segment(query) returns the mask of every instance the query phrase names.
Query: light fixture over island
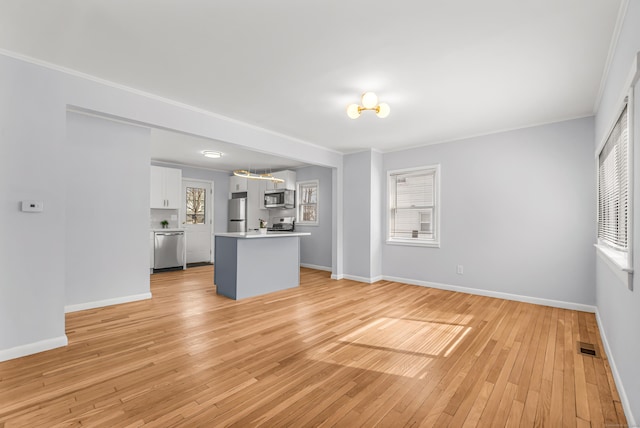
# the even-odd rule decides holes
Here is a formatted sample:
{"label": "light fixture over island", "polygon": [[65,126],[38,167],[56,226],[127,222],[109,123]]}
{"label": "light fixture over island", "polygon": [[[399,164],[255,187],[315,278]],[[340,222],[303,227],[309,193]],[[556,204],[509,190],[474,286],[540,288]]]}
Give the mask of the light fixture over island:
{"label": "light fixture over island", "polygon": [[270,232],[263,234],[256,232],[231,232],[229,233],[216,233],[215,238],[215,254],[214,283],[216,287],[216,293],[236,300],[256,296],[299,286],[300,278],[299,274],[300,264],[300,238],[312,234],[293,232]]}

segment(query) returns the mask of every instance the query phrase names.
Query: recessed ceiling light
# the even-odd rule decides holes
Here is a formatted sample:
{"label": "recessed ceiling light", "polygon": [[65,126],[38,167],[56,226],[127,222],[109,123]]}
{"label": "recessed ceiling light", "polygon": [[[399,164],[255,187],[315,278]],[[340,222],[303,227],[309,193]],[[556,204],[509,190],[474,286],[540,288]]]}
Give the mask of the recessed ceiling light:
{"label": "recessed ceiling light", "polygon": [[206,157],[213,158],[219,158],[223,155],[222,154],[221,152],[206,150],[201,153]]}

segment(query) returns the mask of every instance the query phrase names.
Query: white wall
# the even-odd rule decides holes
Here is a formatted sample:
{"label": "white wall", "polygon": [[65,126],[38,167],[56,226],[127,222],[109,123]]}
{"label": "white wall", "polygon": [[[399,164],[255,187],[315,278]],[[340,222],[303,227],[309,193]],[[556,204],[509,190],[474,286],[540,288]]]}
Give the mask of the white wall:
{"label": "white wall", "polygon": [[296,231],[303,232],[310,232],[311,236],[301,238],[300,245],[300,253],[301,263],[326,268],[331,271],[332,263],[331,255],[332,241],[332,209],[333,204],[332,197],[332,170],[329,168],[313,166],[296,169],[296,181],[319,180],[319,222],[318,226],[312,226],[296,224]]}
{"label": "white wall", "polygon": [[[0,361],[66,344],[64,325],[65,273],[64,243],[65,239],[65,194],[63,170],[66,119],[62,92],[64,88],[57,86],[50,74],[37,67],[0,56]],[[45,210],[41,213],[22,213],[18,204],[25,199],[43,201]]]}
{"label": "white wall", "polygon": [[66,194],[66,262],[66,306],[72,310],[105,305],[110,300],[125,301],[150,298],[149,271],[149,202],[150,174],[149,165],[150,133],[149,129],[70,112],[67,116],[67,140],[65,150],[64,170]]}
{"label": "white wall", "polygon": [[[597,273],[596,284],[596,298],[600,329],[608,345],[608,356],[614,373],[629,425],[634,426],[640,422],[640,364],[637,359],[640,354],[640,276],[637,272],[640,264],[640,148],[640,90],[637,86],[634,92],[635,101],[634,106],[635,112],[634,116],[635,130],[633,145],[635,149],[634,158],[634,212],[633,261],[636,271],[634,282],[635,291],[630,291],[627,287],[598,256],[595,256]],[[624,86],[631,69],[632,62],[640,48],[640,1],[630,0],[628,6],[627,12],[610,69],[596,119],[596,129],[594,150],[603,141],[618,113],[619,103],[627,90]]]}
{"label": "white wall", "polygon": [[382,250],[384,240],[382,222],[383,215],[386,211],[383,205],[386,201],[385,193],[386,185],[385,181],[386,177],[383,166],[383,155],[379,152],[371,150],[371,181],[370,188],[371,202],[370,233],[371,237],[370,262],[370,279],[377,280],[381,278],[382,274]]}
{"label": "white wall", "polygon": [[[385,276],[572,303],[594,305],[593,233],[595,221],[595,169],[593,157],[593,118],[586,118],[391,153],[384,154],[384,170],[391,170],[437,164],[441,164],[441,248],[432,248],[383,245],[383,272]],[[456,274],[456,265],[464,265],[464,275]],[[385,209],[383,227],[386,235],[387,214]]]}
{"label": "white wall", "polygon": [[[104,115],[232,143],[263,152],[267,146],[272,154],[281,155],[303,162],[341,168],[342,156],[338,153],[235,121],[195,108],[89,77],[48,66],[38,65],[0,53],[0,141],[2,152],[0,159],[0,310],[0,361],[67,344],[64,329],[65,284],[67,260],[65,241],[67,234],[65,172],[66,113],[68,108],[94,112]],[[44,202],[45,211],[39,215],[19,212],[19,200],[34,199]],[[336,238],[332,252],[339,255],[342,236],[336,223]],[[115,178],[119,172],[113,169],[110,173]],[[341,221],[341,213],[334,213],[335,218]],[[148,228],[148,209],[144,230]]]}
{"label": "white wall", "polygon": [[355,277],[362,280],[369,281],[371,272],[371,155],[372,151],[365,151],[344,156],[344,205],[343,209],[344,221],[344,257],[344,271],[345,277]]}

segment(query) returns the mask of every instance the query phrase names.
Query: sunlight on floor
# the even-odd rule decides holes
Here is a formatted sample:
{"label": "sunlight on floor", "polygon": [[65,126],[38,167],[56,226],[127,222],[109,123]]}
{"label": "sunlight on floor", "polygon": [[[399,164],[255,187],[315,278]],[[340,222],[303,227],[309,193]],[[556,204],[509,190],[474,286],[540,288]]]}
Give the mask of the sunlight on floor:
{"label": "sunlight on floor", "polygon": [[310,358],[351,367],[377,371],[397,375],[422,378],[426,376],[431,365],[439,359],[448,357],[472,329],[464,325],[441,322],[424,321],[413,319],[387,318],[383,317],[370,322],[357,330],[322,348]]}

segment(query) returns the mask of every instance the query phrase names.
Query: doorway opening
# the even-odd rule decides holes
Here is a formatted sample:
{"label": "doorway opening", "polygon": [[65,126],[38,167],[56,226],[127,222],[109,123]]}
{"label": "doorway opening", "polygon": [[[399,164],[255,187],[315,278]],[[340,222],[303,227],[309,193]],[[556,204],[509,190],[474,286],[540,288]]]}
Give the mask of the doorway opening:
{"label": "doorway opening", "polygon": [[186,178],[182,180],[182,200],[183,205],[180,211],[180,222],[185,230],[186,244],[186,260],[188,267],[193,265],[210,264],[214,262],[213,219],[213,182],[209,181]]}

